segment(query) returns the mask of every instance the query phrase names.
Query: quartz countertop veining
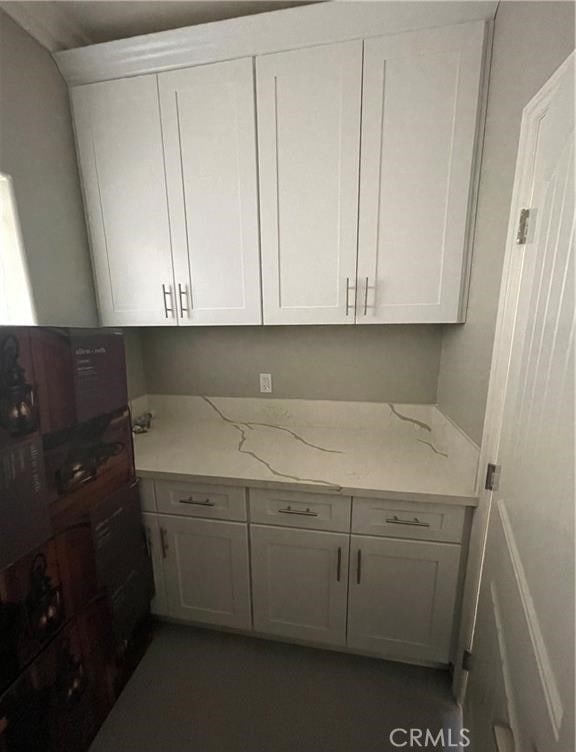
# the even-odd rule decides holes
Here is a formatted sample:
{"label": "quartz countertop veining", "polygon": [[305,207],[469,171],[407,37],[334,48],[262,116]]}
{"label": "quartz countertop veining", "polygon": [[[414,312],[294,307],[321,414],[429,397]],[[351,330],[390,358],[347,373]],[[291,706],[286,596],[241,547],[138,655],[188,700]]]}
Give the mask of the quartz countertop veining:
{"label": "quartz countertop veining", "polygon": [[344,495],[384,496],[409,500],[425,500],[476,506],[475,487],[479,448],[433,405],[320,401],[262,398],[199,397],[152,395],[136,400],[131,404],[134,417],[149,408],[153,414],[152,430],[134,437],[136,469],[139,476],[177,480],[192,479],[205,482],[263,486],[338,493]]}

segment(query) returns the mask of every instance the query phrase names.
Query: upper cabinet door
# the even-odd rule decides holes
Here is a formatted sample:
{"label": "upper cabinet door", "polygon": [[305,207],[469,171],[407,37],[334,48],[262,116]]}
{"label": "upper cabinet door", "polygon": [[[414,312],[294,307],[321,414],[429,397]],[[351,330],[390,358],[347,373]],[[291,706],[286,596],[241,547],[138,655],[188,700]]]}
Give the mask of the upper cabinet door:
{"label": "upper cabinet door", "polygon": [[79,158],[98,294],[101,323],[105,325],[173,325],[177,323],[162,140],[156,76],[150,75],[82,86],[71,89]]}
{"label": "upper cabinet door", "polygon": [[257,84],[261,227],[264,318],[265,324],[314,324],[353,323],[355,316],[355,296],[362,55],[362,41],[357,41],[267,55],[257,59]]}
{"label": "upper cabinet door", "polygon": [[254,87],[252,58],[163,73],[158,76],[166,163],[166,172],[174,254],[174,264],[180,324],[262,324],[261,308]]}
{"label": "upper cabinet door", "polygon": [[460,320],[466,279],[467,233],[471,201],[473,162],[479,111],[485,29],[484,22],[474,23],[366,40],[364,54],[363,106],[358,273],[358,323],[402,323],[455,322]]}

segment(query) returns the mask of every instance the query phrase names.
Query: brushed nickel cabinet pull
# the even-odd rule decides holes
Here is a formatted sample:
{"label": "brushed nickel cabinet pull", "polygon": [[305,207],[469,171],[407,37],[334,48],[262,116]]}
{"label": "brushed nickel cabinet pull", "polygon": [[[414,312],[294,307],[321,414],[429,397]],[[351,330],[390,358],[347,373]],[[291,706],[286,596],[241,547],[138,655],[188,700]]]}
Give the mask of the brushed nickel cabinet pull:
{"label": "brushed nickel cabinet pull", "polygon": [[367,276],[365,279],[365,287],[364,302],[364,306],[363,315],[365,316],[367,315],[368,301],[369,282],[369,278]]}
{"label": "brushed nickel cabinet pull", "polygon": [[[188,301],[188,292],[186,286],[183,290],[181,283],[178,283],[178,290],[180,309],[180,314],[183,319],[184,313],[189,314]],[[183,298],[186,303],[186,307],[183,302]]]}
{"label": "brushed nickel cabinet pull", "polygon": [[318,513],[310,511],[310,508],[306,508],[306,510],[294,510],[289,506],[285,508],[277,508],[279,513],[301,516],[318,517]]}
{"label": "brushed nickel cabinet pull", "polygon": [[337,582],[341,582],[341,571],[342,555],[342,551],[341,547],[338,547],[337,560]]}
{"label": "brushed nickel cabinet pull", "polygon": [[174,315],[174,311],[173,307],[169,307],[168,308],[167,302],[167,298],[169,295],[171,306],[172,306],[172,290],[171,286],[168,286],[168,290],[165,284],[162,284],[163,300],[164,305],[165,317],[167,319],[170,317],[169,314]]}
{"label": "brushed nickel cabinet pull", "polygon": [[184,499],[179,499],[179,503],[184,504],[203,506],[208,507],[213,507],[217,505],[208,498],[201,500],[196,500],[191,496]]}
{"label": "brushed nickel cabinet pull", "polygon": [[360,549],[359,549],[357,553],[357,576],[356,581],[358,585],[361,583],[362,560],[362,553]]}
{"label": "brushed nickel cabinet pull", "polygon": [[350,282],[349,277],[347,277],[346,280],[346,311],[345,315],[348,316],[349,314],[350,307],[349,302]]}
{"label": "brushed nickel cabinet pull", "polygon": [[164,528],[160,527],[161,547],[163,560],[167,558],[169,548],[167,540],[167,534]]}
{"label": "brushed nickel cabinet pull", "polygon": [[386,523],[391,524],[395,524],[411,526],[426,527],[430,527],[430,523],[420,521],[417,517],[414,517],[413,520],[406,520],[400,519],[395,515],[391,518],[386,518]]}

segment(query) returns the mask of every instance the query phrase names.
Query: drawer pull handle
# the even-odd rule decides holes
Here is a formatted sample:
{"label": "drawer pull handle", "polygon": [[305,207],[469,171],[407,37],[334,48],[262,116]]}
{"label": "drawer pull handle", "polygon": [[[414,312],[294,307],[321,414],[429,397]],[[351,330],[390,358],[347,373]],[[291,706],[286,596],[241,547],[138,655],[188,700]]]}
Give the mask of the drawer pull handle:
{"label": "drawer pull handle", "polygon": [[163,559],[166,559],[169,548],[167,540],[167,534],[165,529],[161,527],[160,529],[161,547],[162,555]]}
{"label": "drawer pull handle", "polygon": [[386,523],[391,524],[396,524],[412,526],[425,527],[430,527],[430,523],[421,521],[416,517],[412,520],[402,520],[395,515],[391,518],[386,518]]}
{"label": "drawer pull handle", "polygon": [[195,500],[192,496],[184,499],[179,499],[179,503],[184,504],[194,505],[208,507],[213,507],[217,505],[208,498],[202,500]]}
{"label": "drawer pull handle", "polygon": [[338,546],[337,561],[337,582],[341,582],[341,575],[342,553],[342,548]]}
{"label": "drawer pull handle", "polygon": [[305,510],[294,510],[289,506],[285,508],[279,508],[277,511],[280,513],[300,516],[319,517],[318,513],[310,511],[310,508],[306,508]]}

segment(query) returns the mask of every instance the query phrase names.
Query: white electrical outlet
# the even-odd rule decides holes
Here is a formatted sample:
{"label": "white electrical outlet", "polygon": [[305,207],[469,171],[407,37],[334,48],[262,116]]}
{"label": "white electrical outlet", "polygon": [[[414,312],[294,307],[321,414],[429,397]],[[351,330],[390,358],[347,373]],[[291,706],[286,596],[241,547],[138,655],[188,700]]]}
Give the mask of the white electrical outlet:
{"label": "white electrical outlet", "polygon": [[271,374],[264,373],[260,373],[259,377],[260,383],[260,393],[272,393],[272,378]]}

